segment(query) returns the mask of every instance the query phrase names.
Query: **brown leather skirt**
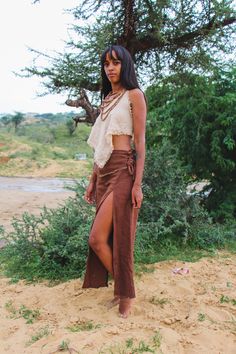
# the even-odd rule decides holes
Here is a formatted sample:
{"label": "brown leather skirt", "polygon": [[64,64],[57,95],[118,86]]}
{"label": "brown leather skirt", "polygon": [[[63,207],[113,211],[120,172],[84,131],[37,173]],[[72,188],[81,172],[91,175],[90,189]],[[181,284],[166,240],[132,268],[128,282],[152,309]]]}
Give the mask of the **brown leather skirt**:
{"label": "brown leather skirt", "polygon": [[[133,207],[132,202],[131,193],[135,175],[135,150],[128,151],[124,150],[113,150],[110,158],[103,168],[97,168],[96,197],[96,213],[95,218],[104,201],[109,194],[113,191],[113,227],[109,239],[109,243],[112,249],[113,255],[114,289],[114,295],[122,297],[135,298],[135,292],[133,276],[134,270],[134,245],[137,219],[139,209]],[[89,251],[86,268],[85,277],[82,288],[95,288],[108,286],[108,272],[98,257],[89,245]]]}

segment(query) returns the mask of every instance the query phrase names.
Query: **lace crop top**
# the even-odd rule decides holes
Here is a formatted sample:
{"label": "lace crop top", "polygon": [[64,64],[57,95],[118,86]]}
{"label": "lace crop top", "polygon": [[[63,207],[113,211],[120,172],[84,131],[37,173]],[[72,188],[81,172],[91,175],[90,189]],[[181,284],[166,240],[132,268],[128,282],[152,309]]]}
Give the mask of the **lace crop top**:
{"label": "lace crop top", "polygon": [[129,99],[129,91],[127,90],[122,97],[118,103],[111,111],[105,120],[101,120],[101,113],[97,118],[93,126],[89,137],[87,142],[94,150],[94,161],[100,168],[104,167],[104,166],[110,157],[112,152],[114,148],[112,142],[112,135],[129,135],[133,137],[133,127],[132,114],[131,107]]}

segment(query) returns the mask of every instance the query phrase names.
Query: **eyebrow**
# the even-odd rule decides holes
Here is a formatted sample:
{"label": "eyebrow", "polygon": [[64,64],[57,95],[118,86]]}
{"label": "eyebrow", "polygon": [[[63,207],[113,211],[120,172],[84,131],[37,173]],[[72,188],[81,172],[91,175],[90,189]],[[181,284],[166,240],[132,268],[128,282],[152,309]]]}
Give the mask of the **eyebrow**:
{"label": "eyebrow", "polygon": [[[116,58],[112,58],[110,61],[122,61],[120,59]],[[104,63],[108,63],[109,61],[107,60],[105,60]]]}

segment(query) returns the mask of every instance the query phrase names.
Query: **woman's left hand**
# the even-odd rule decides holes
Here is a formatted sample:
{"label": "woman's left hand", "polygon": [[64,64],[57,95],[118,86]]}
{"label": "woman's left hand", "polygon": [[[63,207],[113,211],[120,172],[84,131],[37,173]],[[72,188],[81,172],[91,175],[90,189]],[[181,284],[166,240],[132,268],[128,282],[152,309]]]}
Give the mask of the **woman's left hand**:
{"label": "woman's left hand", "polygon": [[141,206],[141,204],[143,200],[143,195],[141,186],[138,186],[134,184],[132,190],[132,203],[134,208],[138,208],[138,210]]}

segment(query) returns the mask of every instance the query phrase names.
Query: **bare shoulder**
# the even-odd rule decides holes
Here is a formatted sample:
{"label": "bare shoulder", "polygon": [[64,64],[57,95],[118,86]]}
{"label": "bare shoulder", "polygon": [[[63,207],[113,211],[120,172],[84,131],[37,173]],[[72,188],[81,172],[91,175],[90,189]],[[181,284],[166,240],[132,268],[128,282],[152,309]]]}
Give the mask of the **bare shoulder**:
{"label": "bare shoulder", "polygon": [[129,97],[131,102],[136,102],[144,99],[144,94],[142,90],[138,88],[133,89],[129,90]]}

